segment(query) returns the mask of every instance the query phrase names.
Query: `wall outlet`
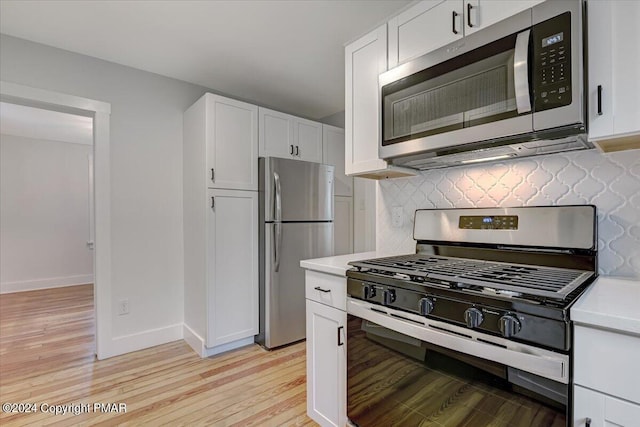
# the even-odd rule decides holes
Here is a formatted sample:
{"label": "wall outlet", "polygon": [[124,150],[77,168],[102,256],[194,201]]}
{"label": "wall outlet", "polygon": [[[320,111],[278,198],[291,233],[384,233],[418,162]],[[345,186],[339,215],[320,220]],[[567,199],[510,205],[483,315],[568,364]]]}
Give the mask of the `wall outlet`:
{"label": "wall outlet", "polygon": [[393,207],[392,210],[392,226],[396,228],[398,228],[402,227],[403,223],[403,208],[401,207]]}
{"label": "wall outlet", "polygon": [[129,310],[130,308],[128,299],[123,299],[119,301],[118,306],[118,315],[125,315],[129,314]]}

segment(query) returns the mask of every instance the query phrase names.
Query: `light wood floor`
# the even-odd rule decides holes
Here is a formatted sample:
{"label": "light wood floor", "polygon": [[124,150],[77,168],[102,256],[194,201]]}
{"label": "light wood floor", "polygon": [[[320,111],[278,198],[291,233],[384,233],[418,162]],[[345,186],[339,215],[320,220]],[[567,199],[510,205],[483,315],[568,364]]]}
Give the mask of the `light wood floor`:
{"label": "light wood floor", "polygon": [[0,295],[0,402],[29,403],[54,405],[108,403],[126,403],[126,413],[91,413],[56,415],[41,412],[22,414],[0,412],[0,425],[5,426],[39,425],[143,425],[290,426],[315,425],[306,415],[305,344],[299,343],[279,350],[268,352],[255,345],[207,359],[201,359],[182,340],[101,361],[94,359],[93,285],[81,285],[65,288]]}

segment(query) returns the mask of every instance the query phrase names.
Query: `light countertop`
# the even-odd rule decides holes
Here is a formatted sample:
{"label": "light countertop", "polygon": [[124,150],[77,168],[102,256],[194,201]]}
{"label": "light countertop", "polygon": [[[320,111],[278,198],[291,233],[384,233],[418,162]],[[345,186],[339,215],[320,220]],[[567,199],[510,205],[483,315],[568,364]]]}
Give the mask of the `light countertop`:
{"label": "light countertop", "polygon": [[300,262],[300,267],[311,270],[335,275],[344,276],[349,268],[348,263],[352,261],[357,261],[376,258],[399,255],[403,253],[393,253],[378,251],[372,251],[370,252],[366,252],[349,254],[330,257],[302,260]]}
{"label": "light countertop", "polygon": [[577,324],[600,327],[640,336],[640,279],[608,277],[599,277],[571,308],[570,315],[572,320]]}

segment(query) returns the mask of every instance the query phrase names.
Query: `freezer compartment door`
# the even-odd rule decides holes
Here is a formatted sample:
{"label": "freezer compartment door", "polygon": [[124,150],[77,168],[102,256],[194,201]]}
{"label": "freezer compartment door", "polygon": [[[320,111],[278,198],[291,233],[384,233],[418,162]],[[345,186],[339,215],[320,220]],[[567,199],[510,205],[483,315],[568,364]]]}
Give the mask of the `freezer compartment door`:
{"label": "freezer compartment door", "polygon": [[265,221],[326,221],[333,220],[334,167],[317,163],[269,157],[261,160],[265,165],[260,168],[261,172],[260,190],[265,192],[263,210]]}
{"label": "freezer compartment door", "polygon": [[333,223],[272,223],[265,226],[265,244],[264,263],[266,270],[261,290],[264,294],[264,304],[260,318],[265,320],[261,327],[261,336],[264,332],[264,345],[269,349],[300,340],[305,338],[305,278],[304,271],[300,266],[300,260],[329,256],[333,256]]}

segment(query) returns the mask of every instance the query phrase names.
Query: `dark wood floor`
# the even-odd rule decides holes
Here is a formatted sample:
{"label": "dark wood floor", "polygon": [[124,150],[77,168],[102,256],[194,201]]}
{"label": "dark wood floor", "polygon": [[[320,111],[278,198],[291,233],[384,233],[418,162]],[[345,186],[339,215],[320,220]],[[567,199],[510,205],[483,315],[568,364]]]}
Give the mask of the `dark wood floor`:
{"label": "dark wood floor", "polygon": [[298,426],[315,424],[306,416],[305,343],[299,343],[276,351],[268,352],[254,345],[203,360],[182,341],[172,343],[100,361],[94,359],[94,317],[92,284],[64,288],[0,295],[0,400],[4,403],[28,403],[56,405],[107,403],[126,403],[126,413],[90,413],[55,415],[40,411],[26,414],[0,412],[0,426],[44,425],[135,425]]}

